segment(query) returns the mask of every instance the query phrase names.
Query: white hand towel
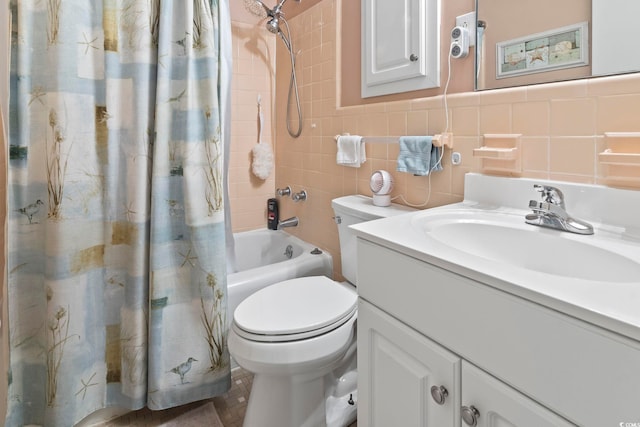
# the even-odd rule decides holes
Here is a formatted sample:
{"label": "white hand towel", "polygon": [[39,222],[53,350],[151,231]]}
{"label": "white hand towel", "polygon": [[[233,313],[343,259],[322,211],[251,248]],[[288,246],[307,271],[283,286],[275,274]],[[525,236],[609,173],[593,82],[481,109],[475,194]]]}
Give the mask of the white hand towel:
{"label": "white hand towel", "polygon": [[336,158],[337,164],[350,167],[360,167],[362,163],[366,162],[365,144],[361,136],[350,135],[338,136],[337,145],[337,156]]}

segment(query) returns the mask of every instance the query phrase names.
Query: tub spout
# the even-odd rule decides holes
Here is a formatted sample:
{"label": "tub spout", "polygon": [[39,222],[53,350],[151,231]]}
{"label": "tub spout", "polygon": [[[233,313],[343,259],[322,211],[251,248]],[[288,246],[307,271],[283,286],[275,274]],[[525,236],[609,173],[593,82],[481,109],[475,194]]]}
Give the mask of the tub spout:
{"label": "tub spout", "polygon": [[295,216],[278,222],[278,229],[280,229],[288,227],[293,227],[297,226],[299,221],[297,216]]}

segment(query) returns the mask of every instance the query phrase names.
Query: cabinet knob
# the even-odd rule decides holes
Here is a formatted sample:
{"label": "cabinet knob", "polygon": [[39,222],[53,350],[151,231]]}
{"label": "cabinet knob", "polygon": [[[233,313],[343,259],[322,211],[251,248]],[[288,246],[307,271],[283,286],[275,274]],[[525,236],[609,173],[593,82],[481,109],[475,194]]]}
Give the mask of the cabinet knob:
{"label": "cabinet knob", "polygon": [[466,424],[472,427],[477,426],[478,419],[480,415],[479,411],[472,405],[470,406],[463,406],[461,413],[462,418]]}
{"label": "cabinet knob", "polygon": [[446,388],[443,386],[437,386],[433,385],[430,390],[433,400],[439,405],[443,405],[445,402],[447,395],[448,397],[448,392]]}
{"label": "cabinet knob", "polygon": [[411,62],[415,62],[418,61],[419,57],[417,55],[413,54],[411,54],[409,59],[410,59]]}

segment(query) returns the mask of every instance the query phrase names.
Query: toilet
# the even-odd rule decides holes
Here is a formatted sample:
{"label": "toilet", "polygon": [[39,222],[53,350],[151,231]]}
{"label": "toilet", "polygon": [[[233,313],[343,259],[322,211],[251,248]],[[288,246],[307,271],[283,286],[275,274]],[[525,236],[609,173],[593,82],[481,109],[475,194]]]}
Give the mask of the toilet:
{"label": "toilet", "polygon": [[244,427],[290,427],[345,426],[355,421],[357,396],[356,343],[357,295],[355,288],[356,270],[356,238],[347,227],[353,224],[409,212],[414,209],[394,204],[387,207],[374,206],[370,197],[355,195],[333,199],[332,204],[339,233],[343,276],[348,282],[340,283],[323,276],[302,277],[273,284],[254,293],[239,304],[234,313],[228,341],[230,354],[240,366],[255,374],[244,421]]}

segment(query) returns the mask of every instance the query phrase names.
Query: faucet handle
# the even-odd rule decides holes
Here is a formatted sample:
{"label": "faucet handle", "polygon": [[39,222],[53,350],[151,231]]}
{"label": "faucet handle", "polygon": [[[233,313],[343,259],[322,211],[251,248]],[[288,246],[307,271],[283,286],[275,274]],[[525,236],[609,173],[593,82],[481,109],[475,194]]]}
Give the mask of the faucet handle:
{"label": "faucet handle", "polygon": [[300,192],[292,194],[292,200],[295,202],[305,201],[307,199],[308,195],[306,191],[305,190],[301,190]]}
{"label": "faucet handle", "polygon": [[289,196],[292,192],[292,191],[290,186],[286,186],[285,188],[280,188],[276,189],[276,194],[281,197],[285,196]]}
{"label": "faucet handle", "polygon": [[542,197],[545,202],[553,204],[560,206],[564,208],[564,196],[561,190],[555,187],[551,186],[544,185],[534,184],[534,189],[539,192],[540,192]]}

